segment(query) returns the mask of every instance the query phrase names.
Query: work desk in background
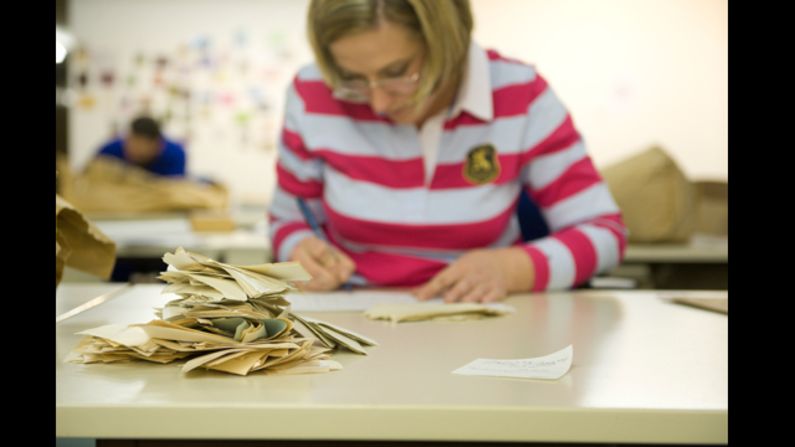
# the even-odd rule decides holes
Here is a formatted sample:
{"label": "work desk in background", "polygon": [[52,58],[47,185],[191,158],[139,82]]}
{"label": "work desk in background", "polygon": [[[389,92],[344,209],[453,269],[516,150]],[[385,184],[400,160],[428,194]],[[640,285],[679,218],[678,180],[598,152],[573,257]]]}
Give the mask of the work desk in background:
{"label": "work desk in background", "polygon": [[[146,258],[159,259],[167,252],[181,246],[190,251],[200,253],[226,263],[237,264],[253,264],[271,262],[272,256],[264,209],[252,208],[233,214],[238,227],[233,232],[215,233],[197,232],[192,229],[187,214],[162,214],[143,217],[139,215],[126,217],[89,216],[94,223],[117,244],[117,258]],[[728,238],[696,234],[686,243],[628,244],[623,263],[608,275],[634,279],[639,289],[728,289]],[[64,282],[91,281],[91,278],[74,271],[67,271]]]}
{"label": "work desk in background", "polygon": [[728,262],[728,239],[723,237],[713,237],[702,235],[694,235],[688,243],[670,243],[648,244],[632,243],[627,246],[624,261],[631,263],[707,263],[720,264]]}
{"label": "work desk in background", "polygon": [[[162,285],[135,285],[107,302],[56,325],[56,436],[107,439],[195,439],[234,440],[257,439],[303,440],[579,442],[601,443],[724,444],[728,436],[728,340],[726,315],[670,303],[660,297],[685,294],[681,292],[583,290],[572,292],[512,296],[505,302],[518,310],[514,315],[463,322],[423,322],[394,324],[368,320],[359,312],[307,313],[375,339],[380,345],[368,350],[368,356],[337,352],[333,356],[345,369],[327,374],[241,377],[203,371],[183,377],[180,363],[160,365],[141,362],[121,364],[68,364],[62,360],[81,338],[74,332],[110,323],[144,323],[154,318],[153,309],[176,296],[161,295]],[[451,371],[477,358],[515,359],[547,355],[572,343],[574,356],[572,369],[558,381],[522,380],[452,375]],[[61,284],[56,290],[56,316],[103,293],[118,288],[119,284]]]}
{"label": "work desk in background", "polygon": [[637,279],[639,288],[670,289],[728,289],[728,238],[697,234],[686,243],[666,243],[648,244],[628,243],[623,264],[610,274],[617,276],[625,276]]}
{"label": "work desk in background", "polygon": [[92,215],[88,216],[96,226],[117,244],[117,258],[161,258],[166,251],[173,251],[178,245],[188,250],[209,256],[220,261],[235,264],[253,264],[270,262],[270,243],[267,231],[266,210],[262,208],[240,208],[234,210],[231,216],[236,225],[234,231],[226,232],[198,232],[193,230],[188,215],[179,213],[126,216],[117,215],[113,216]]}

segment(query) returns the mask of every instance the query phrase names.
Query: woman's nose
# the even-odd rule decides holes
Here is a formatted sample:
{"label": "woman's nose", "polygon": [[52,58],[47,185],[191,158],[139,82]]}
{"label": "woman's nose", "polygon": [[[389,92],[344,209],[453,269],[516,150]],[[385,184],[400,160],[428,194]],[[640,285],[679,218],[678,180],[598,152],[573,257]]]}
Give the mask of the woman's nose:
{"label": "woman's nose", "polygon": [[376,86],[371,89],[370,100],[371,107],[376,113],[381,114],[386,113],[389,109],[392,102],[392,97],[384,91],[380,86]]}

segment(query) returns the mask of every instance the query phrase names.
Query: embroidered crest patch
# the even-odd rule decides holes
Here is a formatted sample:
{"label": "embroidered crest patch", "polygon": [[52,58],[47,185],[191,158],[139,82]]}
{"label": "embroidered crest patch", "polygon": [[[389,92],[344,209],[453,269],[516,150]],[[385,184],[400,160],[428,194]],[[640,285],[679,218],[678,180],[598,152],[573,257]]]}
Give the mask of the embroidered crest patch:
{"label": "embroidered crest patch", "polygon": [[500,166],[495,147],[490,144],[483,144],[473,148],[468,152],[466,162],[463,169],[463,177],[474,184],[482,184],[487,183],[497,178],[500,172]]}

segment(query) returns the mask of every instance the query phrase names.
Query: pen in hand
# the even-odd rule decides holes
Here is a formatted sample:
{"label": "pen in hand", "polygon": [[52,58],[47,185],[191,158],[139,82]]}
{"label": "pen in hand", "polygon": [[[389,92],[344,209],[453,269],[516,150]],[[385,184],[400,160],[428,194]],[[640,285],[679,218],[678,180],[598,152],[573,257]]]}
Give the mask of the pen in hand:
{"label": "pen in hand", "polygon": [[[304,199],[300,197],[297,197],[297,204],[306,222],[317,237],[327,243],[331,246],[322,229],[321,229],[315,216]],[[352,290],[352,284],[348,281],[344,281],[341,286],[345,290]]]}

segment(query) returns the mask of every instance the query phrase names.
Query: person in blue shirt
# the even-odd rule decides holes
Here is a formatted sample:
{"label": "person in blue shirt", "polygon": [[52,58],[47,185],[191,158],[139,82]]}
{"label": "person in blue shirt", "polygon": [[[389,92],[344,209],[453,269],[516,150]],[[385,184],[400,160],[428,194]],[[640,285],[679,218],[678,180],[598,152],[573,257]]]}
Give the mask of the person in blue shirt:
{"label": "person in blue shirt", "polygon": [[186,154],[183,145],[163,137],[159,124],[153,118],[142,116],[131,121],[130,130],[126,136],[109,142],[100,149],[97,155],[110,156],[120,159],[128,163],[145,169],[153,173],[165,176],[185,176],[186,166]]}

